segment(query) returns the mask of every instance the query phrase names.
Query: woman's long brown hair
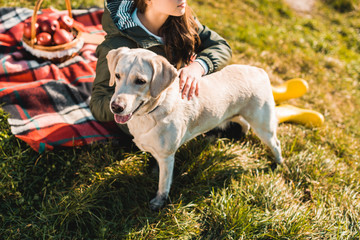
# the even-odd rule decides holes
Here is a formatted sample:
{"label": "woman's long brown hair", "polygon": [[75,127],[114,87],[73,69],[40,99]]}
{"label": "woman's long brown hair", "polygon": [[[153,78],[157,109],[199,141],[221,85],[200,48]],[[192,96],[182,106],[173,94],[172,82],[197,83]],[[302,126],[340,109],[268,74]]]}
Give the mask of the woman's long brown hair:
{"label": "woman's long brown hair", "polygon": [[[194,54],[196,49],[200,44],[200,39],[198,33],[197,34],[198,27],[190,7],[186,6],[186,10],[184,15],[178,17],[170,15],[159,31],[159,35],[164,39],[165,48],[165,52],[168,59],[171,63],[175,65],[184,64],[186,65],[190,63],[191,59]],[[135,0],[135,5],[138,9],[139,12],[144,13],[146,9],[146,5],[145,0]]]}

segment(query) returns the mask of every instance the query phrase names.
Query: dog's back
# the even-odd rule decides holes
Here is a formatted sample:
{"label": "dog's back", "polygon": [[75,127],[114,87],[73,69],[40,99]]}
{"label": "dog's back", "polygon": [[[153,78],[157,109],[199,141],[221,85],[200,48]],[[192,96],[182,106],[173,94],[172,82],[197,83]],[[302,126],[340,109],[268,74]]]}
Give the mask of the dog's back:
{"label": "dog's back", "polygon": [[253,97],[257,98],[259,102],[268,101],[273,98],[271,88],[270,81],[267,74],[263,69],[246,65],[230,65],[219,71],[201,78],[200,85],[199,99],[203,98],[207,101],[215,103],[221,101],[218,105],[223,108],[226,104],[233,104],[242,105]]}
{"label": "dog's back", "polygon": [[255,109],[259,109],[265,104],[274,105],[270,82],[268,77],[265,71],[259,68],[245,65],[229,65],[220,71],[206,76],[199,80],[199,96],[189,101],[181,98],[178,92],[178,81],[175,81],[169,89],[167,98],[171,99],[167,102],[169,108],[176,108],[176,111],[167,111],[166,121],[172,118],[185,123],[187,130],[184,136],[184,142],[200,134],[210,130],[222,123],[240,115],[248,119]]}

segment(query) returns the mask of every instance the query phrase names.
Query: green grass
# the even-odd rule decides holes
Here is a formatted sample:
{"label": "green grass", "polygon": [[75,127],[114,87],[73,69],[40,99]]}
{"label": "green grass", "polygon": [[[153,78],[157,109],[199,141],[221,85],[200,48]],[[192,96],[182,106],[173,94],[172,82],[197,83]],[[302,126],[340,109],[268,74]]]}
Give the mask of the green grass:
{"label": "green grass", "polygon": [[[150,155],[112,143],[56,150],[39,155],[11,134],[6,113],[0,110],[0,236],[4,239],[360,239],[360,126],[360,26],[359,1],[317,1],[311,14],[298,14],[280,0],[239,0],[233,1],[217,0],[192,0],[190,3],[200,20],[228,40],[234,53],[232,62],[259,66],[266,69],[274,85],[298,76],[309,81],[310,90],[304,97],[287,101],[297,106],[317,110],[324,114],[326,121],[322,127],[311,129],[296,124],[280,124],[278,131],[286,164],[272,171],[270,166],[271,154],[252,132],[240,141],[199,137],[183,146],[176,155],[176,164],[170,204],[158,213],[149,211],[148,201],[155,195],[157,187],[157,173],[152,173]],[[103,6],[101,1],[72,1],[73,7]],[[21,1],[6,3],[1,2],[0,6],[23,6],[32,8],[32,1]],[[353,7],[345,11],[338,7],[349,3]],[[45,1],[43,6],[49,6],[51,2]],[[53,6],[60,9],[64,6],[59,4]]]}

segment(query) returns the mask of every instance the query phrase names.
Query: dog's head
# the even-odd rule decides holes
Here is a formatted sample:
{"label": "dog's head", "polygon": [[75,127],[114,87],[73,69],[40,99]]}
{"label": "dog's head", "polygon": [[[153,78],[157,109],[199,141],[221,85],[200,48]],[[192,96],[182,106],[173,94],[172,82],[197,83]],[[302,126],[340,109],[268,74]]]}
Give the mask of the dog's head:
{"label": "dog's head", "polygon": [[110,50],[107,56],[108,65],[110,73],[110,78],[109,85],[112,86],[115,84],[115,91],[110,102],[110,109],[114,114],[114,118],[117,123],[123,124],[129,121],[134,114],[144,105],[153,98],[158,98],[161,94],[177,77],[177,71],[165,58],[145,49],[130,49],[126,47]]}

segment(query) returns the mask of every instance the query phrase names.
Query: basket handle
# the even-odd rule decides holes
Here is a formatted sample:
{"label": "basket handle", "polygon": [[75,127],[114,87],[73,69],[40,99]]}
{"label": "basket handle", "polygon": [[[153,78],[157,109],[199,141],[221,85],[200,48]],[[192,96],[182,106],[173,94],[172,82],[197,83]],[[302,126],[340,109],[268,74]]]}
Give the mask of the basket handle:
{"label": "basket handle", "polygon": [[[44,0],[37,0],[33,13],[32,19],[31,22],[31,35],[30,44],[31,46],[35,45],[36,32],[35,25],[35,24],[37,20],[37,12],[38,12],[43,1]],[[71,5],[70,0],[65,0],[66,4],[66,9],[67,7],[69,17],[72,18]]]}

